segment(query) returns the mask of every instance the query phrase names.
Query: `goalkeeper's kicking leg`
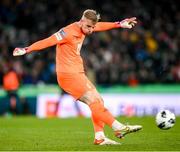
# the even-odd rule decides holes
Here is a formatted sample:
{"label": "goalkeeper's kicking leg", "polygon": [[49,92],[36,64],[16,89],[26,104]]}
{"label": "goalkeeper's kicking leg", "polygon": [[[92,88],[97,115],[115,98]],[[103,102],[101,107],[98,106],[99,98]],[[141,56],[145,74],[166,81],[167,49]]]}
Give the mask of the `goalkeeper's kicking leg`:
{"label": "goalkeeper's kicking leg", "polygon": [[[127,134],[138,131],[138,130],[142,129],[142,126],[138,125],[132,125],[134,126],[129,125],[125,125],[117,121],[112,115],[104,106],[103,101],[98,92],[94,89],[95,90],[87,91],[79,100],[85,103],[90,107],[92,114],[92,118],[95,130],[95,144],[103,145],[103,141],[105,145],[106,143],[106,139],[109,140],[109,139],[106,138],[103,131],[104,123],[111,127],[114,131],[116,137],[121,138],[122,138]],[[107,141],[107,143],[112,144],[119,144],[116,142],[111,140],[109,141]]]}
{"label": "goalkeeper's kicking leg", "polygon": [[92,119],[95,131],[95,144],[101,145],[110,144],[118,144],[118,143],[109,139],[105,137],[103,129],[104,128],[104,124],[108,125],[114,130],[115,136],[119,138],[123,138],[126,134],[139,130],[143,127],[141,126],[133,126],[125,125],[117,121],[112,115],[104,106],[103,100],[100,95],[97,91],[95,87],[88,79],[85,75],[84,73],[72,74],[65,74],[59,73],[58,76],[58,83],[65,91],[71,95],[77,100],[79,100],[87,104],[90,108],[92,115]]}

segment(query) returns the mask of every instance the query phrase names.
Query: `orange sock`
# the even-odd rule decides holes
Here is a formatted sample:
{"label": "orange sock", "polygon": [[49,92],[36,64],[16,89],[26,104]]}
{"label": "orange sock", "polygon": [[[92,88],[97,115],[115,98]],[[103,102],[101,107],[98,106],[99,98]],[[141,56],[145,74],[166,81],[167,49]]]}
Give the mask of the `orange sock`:
{"label": "orange sock", "polygon": [[101,121],[97,119],[92,115],[91,117],[93,124],[95,133],[101,131],[105,130],[104,129],[104,123]]}
{"label": "orange sock", "polygon": [[112,127],[112,123],[116,120],[115,119],[110,112],[106,109],[105,108],[101,103],[97,101],[98,102],[94,102],[89,105],[90,109],[91,109],[92,115],[95,120],[98,120],[103,122],[111,127]]}

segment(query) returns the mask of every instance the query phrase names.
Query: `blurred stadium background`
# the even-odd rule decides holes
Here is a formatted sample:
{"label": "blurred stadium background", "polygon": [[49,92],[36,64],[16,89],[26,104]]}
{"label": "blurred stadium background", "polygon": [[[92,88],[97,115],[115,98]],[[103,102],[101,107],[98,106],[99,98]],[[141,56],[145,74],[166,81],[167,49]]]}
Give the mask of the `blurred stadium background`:
{"label": "blurred stadium background", "polygon": [[106,0],[102,2],[98,0],[87,1],[83,0],[74,1],[70,0],[37,0],[1,0],[0,3],[0,116],[25,115],[36,115],[40,117],[60,117],[89,116],[90,114],[85,105],[74,103],[72,98],[66,95],[61,98],[61,90],[57,85],[55,69],[55,46],[40,52],[34,53],[21,57],[13,57],[12,52],[15,47],[25,47],[40,39],[46,38],[64,26],[72,22],[79,20],[82,13],[85,9],[90,8],[96,9],[101,15],[102,21],[119,21],[127,17],[136,16],[138,20],[138,25],[132,30],[118,29],[94,34],[86,38],[81,52],[84,59],[86,72],[89,78],[97,87],[104,98],[106,106],[117,116],[120,115],[132,116],[137,115],[154,115],[159,110],[165,108],[173,111],[176,115],[180,115],[180,11],[177,1],[163,0],[153,0],[149,1],[137,0],[124,1],[116,0],[112,1]]}

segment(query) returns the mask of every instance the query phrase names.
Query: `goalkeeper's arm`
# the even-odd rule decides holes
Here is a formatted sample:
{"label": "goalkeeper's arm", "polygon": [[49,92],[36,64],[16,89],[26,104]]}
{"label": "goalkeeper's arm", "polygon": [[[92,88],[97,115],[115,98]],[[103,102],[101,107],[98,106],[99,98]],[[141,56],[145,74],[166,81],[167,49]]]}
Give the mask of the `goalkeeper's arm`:
{"label": "goalkeeper's arm", "polygon": [[29,53],[35,51],[41,50],[55,45],[58,44],[66,43],[67,42],[67,38],[66,37],[62,37],[62,36],[59,32],[58,30],[58,32],[45,39],[38,41],[34,43],[28,47],[22,48],[15,48],[13,52],[13,56],[18,56],[23,55],[27,53]]}
{"label": "goalkeeper's arm", "polygon": [[95,27],[94,31],[96,32],[100,31],[104,31],[116,28],[128,28],[130,29],[137,24],[137,22],[136,17],[131,17],[133,18],[127,18],[121,21],[115,22],[98,22]]}
{"label": "goalkeeper's arm", "polygon": [[34,43],[28,47],[22,48],[15,48],[14,52],[13,50],[13,55],[16,56],[25,55],[23,54],[29,53],[33,51],[41,50],[48,47],[55,45],[57,43],[55,38],[53,35],[48,38],[38,41]]}

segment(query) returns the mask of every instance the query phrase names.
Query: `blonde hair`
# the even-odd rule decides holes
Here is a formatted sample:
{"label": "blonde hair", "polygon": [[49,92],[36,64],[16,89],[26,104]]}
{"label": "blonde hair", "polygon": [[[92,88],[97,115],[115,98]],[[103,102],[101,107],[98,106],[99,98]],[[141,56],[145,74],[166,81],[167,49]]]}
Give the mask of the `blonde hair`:
{"label": "blonde hair", "polygon": [[82,18],[84,18],[84,17],[90,20],[94,23],[97,23],[100,19],[100,14],[95,11],[96,10],[90,9],[88,9],[84,11],[83,14]]}

